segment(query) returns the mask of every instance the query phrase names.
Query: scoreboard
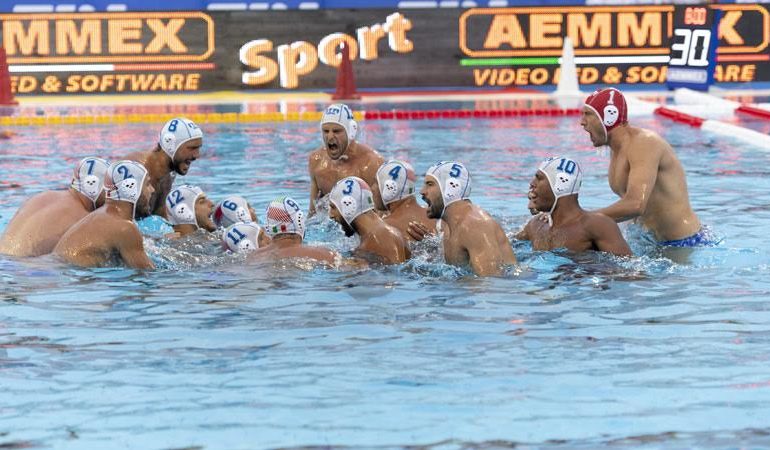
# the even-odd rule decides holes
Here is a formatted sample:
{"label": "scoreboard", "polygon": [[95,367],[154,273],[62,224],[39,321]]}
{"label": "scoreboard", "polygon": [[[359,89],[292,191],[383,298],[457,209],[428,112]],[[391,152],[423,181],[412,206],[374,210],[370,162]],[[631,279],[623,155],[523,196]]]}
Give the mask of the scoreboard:
{"label": "scoreboard", "polygon": [[714,81],[714,70],[716,63],[716,54],[718,42],[718,25],[721,11],[704,5],[698,5],[676,9],[674,19],[674,27],[667,73],[667,84],[670,89],[681,87],[686,87],[699,90],[706,90]]}

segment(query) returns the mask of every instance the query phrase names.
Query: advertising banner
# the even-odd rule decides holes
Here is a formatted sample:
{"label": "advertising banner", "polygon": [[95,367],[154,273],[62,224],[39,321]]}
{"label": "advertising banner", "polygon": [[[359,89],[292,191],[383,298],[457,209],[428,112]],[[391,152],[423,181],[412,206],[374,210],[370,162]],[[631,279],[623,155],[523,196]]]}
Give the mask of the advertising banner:
{"label": "advertising banner", "polygon": [[[0,13],[18,13],[45,12],[49,13],[88,12],[149,11],[245,11],[331,9],[380,9],[387,8],[395,10],[402,8],[467,8],[472,7],[507,6],[505,0],[436,0],[260,0],[239,1],[235,0],[167,0],[160,2],[153,0],[68,0],[63,2],[55,0],[1,0],[0,5]],[[582,0],[514,0],[517,5],[532,5],[585,4]],[[626,3],[644,3],[644,0],[625,0]],[[510,0],[507,4],[514,4]]]}
{"label": "advertising banner", "polygon": [[[565,35],[574,42],[579,79],[582,84],[664,84],[674,36],[676,11],[687,6],[659,5],[651,6],[582,6],[410,10],[366,9],[218,12],[135,12],[44,14],[0,14],[2,44],[7,51],[14,91],[17,95],[212,91],[217,90],[333,90],[343,44],[349,48],[358,88],[393,88],[397,89],[551,87],[559,81],[559,61]],[[770,81],[770,14],[765,4],[721,4],[710,6],[721,11],[714,78],[716,82]]]}

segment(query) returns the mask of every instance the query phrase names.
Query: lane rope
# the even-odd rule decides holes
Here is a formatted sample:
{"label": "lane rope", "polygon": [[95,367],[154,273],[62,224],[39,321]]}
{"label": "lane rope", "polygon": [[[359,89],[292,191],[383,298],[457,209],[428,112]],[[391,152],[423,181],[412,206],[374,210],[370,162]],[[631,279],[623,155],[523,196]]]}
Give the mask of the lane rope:
{"label": "lane rope", "polygon": [[[306,111],[302,112],[232,113],[164,113],[160,114],[148,113],[71,115],[73,116],[43,114],[31,116],[24,115],[18,116],[10,115],[0,116],[0,126],[34,126],[124,123],[163,123],[175,117],[182,115],[197,123],[207,124],[220,123],[290,122],[317,122],[321,120],[322,111]],[[368,110],[354,113],[356,120],[422,120],[456,118],[491,118],[537,116],[572,116],[581,114],[580,108],[533,108],[531,109],[491,109],[469,110],[454,109],[426,110]]]}

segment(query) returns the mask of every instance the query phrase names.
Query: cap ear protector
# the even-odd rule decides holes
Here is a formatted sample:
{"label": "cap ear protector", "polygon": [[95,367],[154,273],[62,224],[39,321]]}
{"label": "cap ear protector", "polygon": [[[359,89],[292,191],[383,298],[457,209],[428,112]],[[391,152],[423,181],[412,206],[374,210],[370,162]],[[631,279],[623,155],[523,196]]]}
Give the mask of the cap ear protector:
{"label": "cap ear protector", "polygon": [[452,178],[448,178],[445,182],[443,192],[444,197],[451,200],[455,199],[459,199],[462,193],[463,188],[459,180]]}
{"label": "cap ear protector", "polygon": [[174,215],[183,221],[188,222],[195,221],[195,216],[194,211],[185,204],[179,204],[174,210]]}
{"label": "cap ear protector", "polygon": [[619,114],[619,110],[614,104],[609,104],[603,108],[603,124],[607,127],[611,127],[617,122]]}
{"label": "cap ear protector", "polygon": [[83,193],[88,196],[93,202],[103,189],[99,189],[99,186],[102,184],[99,178],[95,175],[88,175],[83,179],[81,179],[80,185]]}
{"label": "cap ear protector", "polygon": [[357,139],[359,130],[359,126],[356,120],[351,119],[349,125],[349,141],[352,141]]}
{"label": "cap ear protector", "polygon": [[236,218],[240,221],[242,222],[246,222],[251,220],[251,216],[248,210],[241,206],[236,209],[235,214]]}
{"label": "cap ear protector", "polygon": [[140,193],[140,187],[138,181],[134,178],[128,178],[130,179],[125,179],[119,182],[116,187],[120,198],[125,199],[130,202],[134,203],[138,200]]}
{"label": "cap ear protector", "polygon": [[343,216],[348,224],[352,223],[359,214],[357,214],[359,205],[357,201],[351,196],[345,196],[341,198],[341,211]]}

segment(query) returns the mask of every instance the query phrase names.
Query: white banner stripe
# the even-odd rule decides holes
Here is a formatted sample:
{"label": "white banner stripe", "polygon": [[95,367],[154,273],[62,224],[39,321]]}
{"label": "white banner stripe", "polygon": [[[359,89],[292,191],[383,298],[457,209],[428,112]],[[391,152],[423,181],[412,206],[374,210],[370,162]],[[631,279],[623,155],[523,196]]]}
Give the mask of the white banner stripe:
{"label": "white banner stripe", "polygon": [[[667,55],[662,55],[660,56],[619,56],[597,57],[575,57],[575,63],[580,65],[605,64],[643,64],[668,63],[671,57]],[[561,58],[559,58],[559,63],[561,64]]]}
{"label": "white banner stripe", "polygon": [[50,13],[54,12],[54,5],[50,4],[30,4],[26,5],[14,5],[13,9],[13,13]]}
{"label": "white banner stripe", "polygon": [[14,73],[32,73],[55,72],[105,72],[114,71],[115,69],[113,64],[82,64],[78,65],[9,65],[9,72]]}

